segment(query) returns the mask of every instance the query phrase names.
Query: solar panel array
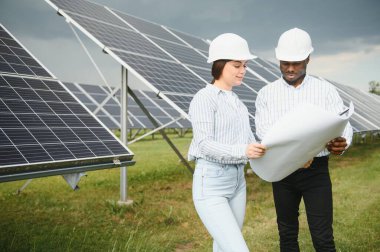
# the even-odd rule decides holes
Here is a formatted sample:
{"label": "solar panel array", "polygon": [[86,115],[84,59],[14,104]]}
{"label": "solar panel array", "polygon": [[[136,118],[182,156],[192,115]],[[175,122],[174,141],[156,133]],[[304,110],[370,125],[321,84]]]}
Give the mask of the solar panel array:
{"label": "solar panel array", "polygon": [[340,84],[336,82],[328,81],[331,83],[336,86],[336,87],[346,106],[348,106],[349,102],[352,101],[355,107],[355,112],[352,116],[350,122],[356,132],[375,131],[380,130],[380,102],[368,94],[361,91],[352,87]]}
{"label": "solar panel array", "polygon": [[[120,115],[121,111],[120,106],[120,87],[112,87],[110,91],[108,87],[89,84],[82,84],[65,82],[64,85],[90,110],[110,129],[120,129]],[[179,113],[163,100],[159,98],[152,92],[139,90],[135,90],[134,92],[140,100],[160,125],[166,124],[180,117]],[[133,99],[131,96],[128,96],[128,129],[155,129],[153,125]],[[191,128],[190,122],[186,119],[182,119],[169,125],[165,128]]]}
{"label": "solar panel array", "polygon": [[[45,0],[56,10],[104,49],[109,50],[114,58],[129,70],[138,75],[145,84],[182,114],[186,114],[193,95],[211,81],[210,65],[206,64],[208,44],[205,40],[176,30],[135,17],[131,15],[96,4],[86,0]],[[255,131],[254,117],[255,111],[254,103],[258,91],[267,84],[275,80],[281,76],[278,66],[268,61],[258,58],[249,62],[249,67],[242,85],[233,89],[248,108],[252,130]],[[370,123],[364,116],[359,115],[352,118],[352,123],[357,131],[366,131],[373,128],[379,129],[379,125]],[[343,93],[343,98],[346,102],[352,99],[352,95],[347,96]],[[366,111],[359,109],[359,113],[368,113]],[[343,90],[338,90],[342,94]]]}
{"label": "solar panel array", "polygon": [[380,102],[380,95],[372,93],[370,93],[370,96],[375,100]]}
{"label": "solar panel array", "polygon": [[115,167],[114,160],[129,164],[133,156],[131,152],[118,140],[65,89],[63,85],[52,76],[4,27],[0,25],[0,138],[0,182],[32,177],[66,173],[81,170],[111,167]]}
{"label": "solar panel array", "polygon": [[[167,101],[182,114],[186,114],[191,100],[194,94],[211,81],[210,65],[206,63],[208,44],[205,40],[153,23],[135,17],[116,10],[112,10],[91,2],[82,0],[78,1],[70,0],[53,0],[48,2],[62,14],[71,19],[74,24],[89,35],[93,36],[95,40],[111,50],[124,64],[129,69],[133,69],[144,79],[146,84],[150,86],[154,92],[159,94],[163,99]],[[267,83],[266,79],[274,79],[275,77],[270,71],[266,71],[259,61],[251,66],[263,69],[263,73],[269,76],[261,76],[254,71],[248,72],[243,84],[234,90],[247,106],[251,117],[251,126],[254,128],[255,96],[258,90]],[[264,63],[274,71],[269,63]]]}

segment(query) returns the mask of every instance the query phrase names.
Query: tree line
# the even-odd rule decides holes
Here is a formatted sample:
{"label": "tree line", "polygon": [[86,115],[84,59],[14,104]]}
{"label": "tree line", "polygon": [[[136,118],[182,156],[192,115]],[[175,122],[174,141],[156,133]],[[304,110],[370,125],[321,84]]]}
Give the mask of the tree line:
{"label": "tree line", "polygon": [[380,95],[380,82],[376,81],[370,81],[369,84],[369,92],[375,94]]}

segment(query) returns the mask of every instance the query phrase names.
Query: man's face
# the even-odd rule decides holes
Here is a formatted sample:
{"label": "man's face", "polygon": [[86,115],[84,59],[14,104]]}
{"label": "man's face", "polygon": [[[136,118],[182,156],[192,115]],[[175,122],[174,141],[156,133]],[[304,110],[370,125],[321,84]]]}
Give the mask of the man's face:
{"label": "man's face", "polygon": [[309,61],[309,56],[308,58],[302,61],[288,62],[290,61],[280,61],[280,70],[282,74],[284,79],[287,83],[296,87],[297,86],[301,84],[303,80],[306,73],[306,71],[307,65]]}

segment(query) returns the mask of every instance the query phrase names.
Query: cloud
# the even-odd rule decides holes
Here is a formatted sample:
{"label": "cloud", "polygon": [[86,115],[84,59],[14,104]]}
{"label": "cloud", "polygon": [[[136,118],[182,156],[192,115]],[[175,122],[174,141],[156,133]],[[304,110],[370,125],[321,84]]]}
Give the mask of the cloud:
{"label": "cloud", "polygon": [[380,64],[380,45],[367,45],[355,51],[347,51],[335,54],[316,55],[312,57],[308,69],[309,72],[338,82],[364,90],[368,91],[368,82],[372,80],[380,80],[380,72],[377,70]]}

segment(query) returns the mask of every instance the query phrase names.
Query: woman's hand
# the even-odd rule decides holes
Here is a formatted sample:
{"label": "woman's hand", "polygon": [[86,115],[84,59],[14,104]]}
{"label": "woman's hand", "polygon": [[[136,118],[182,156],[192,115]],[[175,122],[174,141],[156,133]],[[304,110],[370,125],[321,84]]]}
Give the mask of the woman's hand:
{"label": "woman's hand", "polygon": [[246,155],[249,159],[253,159],[258,158],[264,155],[266,150],[266,147],[264,145],[257,143],[251,143],[253,144],[249,144],[246,149]]}
{"label": "woman's hand", "polygon": [[310,160],[304,164],[302,168],[309,168],[313,161],[313,159]]}

